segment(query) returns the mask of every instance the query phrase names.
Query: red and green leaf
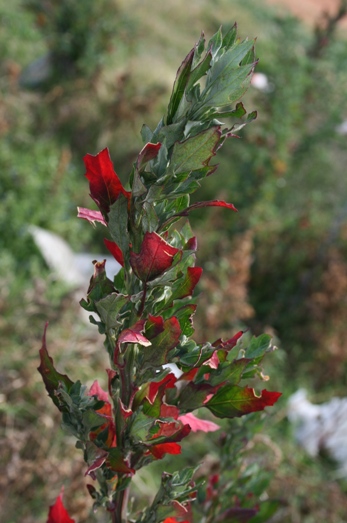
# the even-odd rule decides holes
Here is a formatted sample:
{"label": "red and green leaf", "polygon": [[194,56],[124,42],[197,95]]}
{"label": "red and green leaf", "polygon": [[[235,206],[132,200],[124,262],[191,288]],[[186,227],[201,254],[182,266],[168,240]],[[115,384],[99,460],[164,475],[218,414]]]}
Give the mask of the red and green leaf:
{"label": "red and green leaf", "polygon": [[130,262],[133,269],[138,278],[144,282],[146,282],[154,279],[169,269],[172,265],[174,257],[180,250],[170,245],[160,236],[154,232],[147,232],[144,237],[139,254],[131,251],[130,256]]}
{"label": "red and green leaf", "polygon": [[64,410],[64,408],[61,404],[57,395],[56,396],[56,392],[60,387],[65,386],[67,392],[69,391],[74,383],[70,379],[67,375],[61,374],[55,369],[53,359],[49,355],[47,350],[46,341],[46,333],[48,324],[46,324],[44,331],[42,342],[42,346],[39,352],[41,364],[38,368],[44,382],[47,391],[49,395],[54,403],[60,410]]}
{"label": "red and green leaf", "polygon": [[174,316],[164,321],[162,332],[156,336],[150,339],[151,345],[144,350],[142,354],[142,366],[145,368],[149,366],[153,366],[155,367],[163,365],[167,362],[167,356],[170,350],[172,350],[179,342],[181,334],[181,329],[180,324],[177,318]]}
{"label": "red and green leaf", "polygon": [[106,462],[108,467],[115,472],[132,475],[135,473],[134,469],[130,468],[126,462],[122,453],[121,449],[117,447],[110,449]]}
{"label": "red and green leaf", "polygon": [[151,346],[151,343],[143,334],[145,324],[145,320],[140,320],[131,327],[123,330],[119,336],[118,341],[120,343],[126,343],[139,344],[145,347]]}
{"label": "red and green leaf", "polygon": [[140,169],[148,162],[153,159],[157,157],[158,154],[162,144],[160,143],[152,144],[154,143],[147,143],[142,149],[139,154],[137,159],[136,166],[138,170],[142,170]]}
{"label": "red and green leaf", "polygon": [[188,267],[187,271],[184,277],[180,278],[177,283],[177,284],[173,286],[173,292],[171,298],[172,301],[178,299],[182,299],[189,296],[192,296],[194,290],[196,286],[199,281],[203,271],[203,269],[199,267]]}
{"label": "red and green leaf", "polygon": [[253,388],[246,387],[242,388],[234,385],[226,385],[221,387],[205,405],[214,415],[220,418],[228,418],[239,417],[249,413],[264,410],[265,407],[274,405],[282,394],[278,392],[271,392],[264,389],[260,396],[256,395]]}

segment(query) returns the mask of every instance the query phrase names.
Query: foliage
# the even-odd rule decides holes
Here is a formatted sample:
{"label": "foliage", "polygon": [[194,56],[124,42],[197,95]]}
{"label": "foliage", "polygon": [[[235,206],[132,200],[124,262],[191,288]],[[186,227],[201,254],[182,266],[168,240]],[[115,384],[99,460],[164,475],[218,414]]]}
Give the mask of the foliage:
{"label": "foliage", "polygon": [[[111,282],[105,274],[105,262],[96,262],[86,298],[81,301],[82,307],[95,315],[89,318],[104,336],[110,363],[107,394],[96,380],[90,389],[56,370],[47,350],[45,332],[41,349],[39,369],[49,395],[62,414],[63,427],[76,438],[88,467],[86,473],[100,484],[98,488],[88,486],[95,508],[102,506],[109,511],[114,522],[128,521],[127,492],[133,475],[144,466],[169,454],[180,454],[179,442],[199,427],[204,431],[215,430],[211,424],[199,422],[191,413],[199,408],[207,409],[218,418],[237,418],[273,405],[281,394],[264,389],[259,395],[244,380],[263,378],[261,363],[265,355],[274,349],[267,334],[249,339],[240,331],[228,340],[198,343],[193,340],[193,318],[196,308],[192,296],[203,270],[195,265],[197,245],[187,218],[191,211],[210,206],[235,210],[234,205],[218,200],[190,204],[190,196],[199,186],[200,181],[214,172],[213,158],[226,139],[235,137],[236,131],[255,118],[255,112],[248,115],[240,99],[248,87],[255,63],[253,41],[237,39],[236,25],[224,34],[220,28],[207,44],[203,35],[183,61],[177,73],[166,115],[153,132],[145,125],[142,130],[143,146],[131,170],[128,189],[124,188],[114,169],[107,149],[84,158],[91,196],[100,210],[79,209],[79,216],[93,223],[99,222],[106,227],[111,238],[105,240],[106,246],[123,268]],[[160,488],[152,503],[135,519],[139,523],[160,522],[170,517],[191,519],[190,502],[195,498],[196,488],[192,479],[195,468],[186,468],[173,474],[163,474]],[[231,126],[224,126],[219,119],[229,117],[239,120]],[[232,518],[231,512],[220,507],[218,518]],[[167,364],[176,364],[179,375],[173,373]],[[257,514],[259,509],[254,507],[251,515]]]}
{"label": "foliage", "polygon": [[[223,252],[224,237],[218,241],[216,231],[228,229],[231,235],[247,235],[252,238],[250,256],[254,263],[247,269],[247,257],[243,266],[248,272],[247,288],[242,291],[248,297],[247,304],[235,319],[236,324],[244,322],[255,332],[261,332],[266,324],[276,332],[287,355],[291,381],[295,375],[297,381],[312,377],[309,386],[320,387],[345,374],[345,339],[341,322],[346,303],[339,289],[345,288],[346,268],[344,263],[346,248],[345,215],[346,187],[343,180],[346,160],[345,135],[340,134],[340,126],[345,116],[346,92],[341,87],[347,79],[341,58],[346,51],[346,41],[335,37],[329,24],[329,38],[321,50],[315,33],[307,31],[294,17],[280,17],[257,5],[257,14],[268,31],[268,40],[260,39],[258,47],[262,58],[256,71],[266,74],[269,83],[266,89],[249,93],[260,110],[260,119],[233,150],[223,150],[221,156],[221,168],[226,167],[237,174],[226,178],[222,195],[235,194],[235,206],[241,209],[239,221],[228,221],[216,215],[217,227],[201,219],[198,228],[203,229],[202,242],[209,234],[217,250]],[[233,271],[227,256],[218,278],[225,280]],[[223,308],[216,305],[213,310],[214,327],[218,327],[218,319],[223,319]],[[202,189],[206,194],[219,188],[211,177]],[[217,265],[215,260],[203,247],[205,265]],[[208,274],[209,279],[215,280],[217,276]],[[319,36],[326,30],[320,26]],[[207,294],[206,300],[211,302],[211,294]],[[219,303],[229,298],[222,296]]]}
{"label": "foliage", "polygon": [[47,84],[55,81],[62,76],[66,78],[82,75],[86,78],[95,72],[100,66],[100,62],[106,51],[110,51],[112,38],[117,28],[115,21],[117,16],[117,8],[116,3],[103,0],[96,3],[90,0],[86,0],[83,4],[69,0],[58,1],[50,0],[43,2],[36,0],[26,0],[24,4],[35,16],[37,25],[44,35],[50,55],[47,74],[42,78],[42,82]]}

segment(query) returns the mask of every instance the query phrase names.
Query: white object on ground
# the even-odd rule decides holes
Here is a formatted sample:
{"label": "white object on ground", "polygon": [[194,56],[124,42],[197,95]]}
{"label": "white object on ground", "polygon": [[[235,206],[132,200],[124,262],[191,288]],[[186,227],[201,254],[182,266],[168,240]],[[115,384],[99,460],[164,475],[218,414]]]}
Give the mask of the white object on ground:
{"label": "white object on ground", "polygon": [[116,273],[118,273],[121,267],[119,263],[110,255],[86,253],[74,253],[68,243],[59,236],[47,230],[34,226],[30,226],[29,230],[46,263],[53,272],[57,279],[74,288],[80,288],[87,289],[89,284],[90,279],[93,274],[93,260],[102,261],[106,258],[106,272],[111,281]]}
{"label": "white object on ground", "polygon": [[287,414],[289,420],[296,425],[295,437],[299,444],[312,456],[317,456],[319,451],[323,450],[340,465],[338,476],[347,477],[347,398],[333,398],[328,402],[318,405],[312,404],[307,398],[307,393],[304,389],[300,389],[288,399]]}

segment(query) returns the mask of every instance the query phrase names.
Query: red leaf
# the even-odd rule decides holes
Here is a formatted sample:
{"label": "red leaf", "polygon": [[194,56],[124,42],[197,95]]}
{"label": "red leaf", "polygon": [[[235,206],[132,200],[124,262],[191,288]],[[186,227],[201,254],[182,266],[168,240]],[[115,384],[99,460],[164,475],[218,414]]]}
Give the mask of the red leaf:
{"label": "red leaf", "polygon": [[56,499],[54,505],[50,506],[49,511],[48,518],[46,523],[75,523],[75,520],[70,517],[66,509],[63,504],[62,500],[63,496],[63,487],[60,493]]}
{"label": "red leaf", "polygon": [[180,251],[166,242],[161,236],[154,232],[147,232],[142,243],[140,253],[130,252],[130,263],[135,273],[139,278],[141,280],[145,282],[152,280],[163,273],[171,267],[173,261],[173,257]]}
{"label": "red leaf", "polygon": [[159,426],[159,430],[153,437],[153,439],[157,439],[162,437],[166,438],[168,442],[175,442],[180,441],[188,435],[191,431],[191,427],[187,424],[183,425],[180,421],[169,422],[165,422],[158,420],[157,422]]}
{"label": "red leaf", "polygon": [[135,325],[122,331],[118,339],[119,343],[130,343],[139,344],[146,347],[151,346],[151,342],[141,333],[144,331],[145,320],[139,320]]}
{"label": "red leaf", "polygon": [[187,272],[185,277],[176,289],[173,290],[172,300],[181,299],[192,295],[195,287],[199,281],[203,271],[203,269],[199,267],[188,267]]}
{"label": "red leaf", "polygon": [[88,154],[84,157],[84,161],[87,171],[85,175],[89,181],[91,196],[105,217],[109,211],[111,206],[118,198],[121,193],[127,198],[130,198],[131,194],[124,189],[115,171],[107,148],[95,155]]}
{"label": "red leaf", "polygon": [[122,251],[116,243],[107,239],[104,239],[104,243],[107,248],[112,255],[121,266],[124,266],[124,259]]}
{"label": "red leaf", "polygon": [[155,399],[158,392],[158,390],[161,395],[161,399],[167,387],[168,388],[174,388],[176,383],[177,379],[173,373],[168,373],[162,380],[158,382],[151,382],[149,386],[149,390],[147,396],[147,398],[152,404]]}
{"label": "red leaf", "polygon": [[190,522],[186,520],[184,521],[179,521],[176,519],[172,517],[169,517],[165,519],[162,523],[188,523]]}
{"label": "red leaf", "polygon": [[[175,406],[169,405],[165,403],[163,403],[160,408],[160,417],[163,418],[171,418],[178,419],[179,413],[179,409]],[[184,421],[180,419],[183,423],[188,423],[188,421]]]}
{"label": "red leaf", "polygon": [[140,152],[138,156],[137,163],[137,169],[140,170],[142,166],[152,159],[156,158],[161,147],[161,143],[154,144],[152,143],[147,143]]}
{"label": "red leaf", "polygon": [[98,454],[92,464],[90,465],[85,473],[85,476],[89,475],[95,480],[96,478],[95,471],[101,467],[104,463],[106,460],[107,455],[108,457],[108,452],[102,449],[97,449],[99,450]]}
{"label": "red leaf", "polygon": [[103,390],[100,386],[97,380],[95,380],[90,388],[89,393],[88,391],[88,396],[96,396],[99,400],[110,403],[109,402],[109,398],[108,393]]}
{"label": "red leaf", "polygon": [[202,431],[205,432],[213,432],[220,429],[220,426],[211,421],[205,420],[200,419],[191,413],[186,414],[182,415],[177,418],[184,424],[188,424],[191,428],[192,432]]}
{"label": "red leaf", "polygon": [[231,338],[225,341],[222,341],[222,339],[219,339],[214,342],[213,345],[218,350],[222,350],[229,351],[236,346],[237,342],[242,336],[245,333],[242,331],[240,331],[237,333]]}
{"label": "red leaf", "polygon": [[181,447],[178,443],[172,442],[170,443],[165,443],[152,446],[149,450],[150,453],[157,459],[161,459],[163,458],[165,454],[171,454],[176,455],[181,453]]}
{"label": "red leaf", "polygon": [[96,429],[89,433],[89,438],[92,442],[97,438],[98,434],[102,432],[106,429],[108,429],[108,433],[107,438],[105,445],[110,448],[116,446],[116,433],[113,415],[112,410],[112,406],[110,402],[108,393],[103,390],[100,386],[97,380],[95,380],[92,385],[87,395],[90,396],[96,396],[100,400],[104,402],[104,405],[99,409],[94,411],[99,415],[105,419],[105,423]]}
{"label": "red leaf", "polygon": [[200,208],[207,207],[222,207],[230,209],[236,212],[237,212],[237,210],[233,204],[218,200],[213,200],[211,201],[207,201],[197,202],[191,205],[190,206],[179,213],[177,213],[177,216],[187,216],[190,211]]}
{"label": "red leaf", "polygon": [[95,225],[96,220],[97,221],[101,223],[106,226],[107,226],[107,224],[103,217],[101,212],[99,211],[90,210],[85,208],[79,207],[77,207],[78,213],[77,217],[88,221],[94,225]]}
{"label": "red leaf", "polygon": [[212,355],[210,359],[204,362],[204,366],[208,366],[213,369],[217,369],[220,363],[220,362],[217,351],[215,351]]}

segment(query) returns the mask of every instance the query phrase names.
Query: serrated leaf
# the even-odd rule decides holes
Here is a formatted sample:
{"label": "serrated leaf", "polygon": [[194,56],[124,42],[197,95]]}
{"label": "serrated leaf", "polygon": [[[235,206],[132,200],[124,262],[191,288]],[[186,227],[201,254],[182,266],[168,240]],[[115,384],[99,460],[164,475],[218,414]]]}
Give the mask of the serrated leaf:
{"label": "serrated leaf", "polygon": [[130,435],[133,440],[137,443],[141,443],[147,441],[149,438],[149,432],[155,423],[155,419],[150,416],[145,414],[142,410],[138,410],[134,415],[134,418],[131,423],[130,429]]}
{"label": "serrated leaf", "polygon": [[253,64],[239,65],[243,59],[253,47],[253,42],[245,41],[232,47],[221,56],[218,61],[214,62],[207,75],[206,86],[202,94],[203,103],[205,106],[218,107],[223,107],[231,104],[242,96],[249,86],[250,80],[250,74],[254,66]]}
{"label": "serrated leaf", "polygon": [[252,338],[245,352],[245,357],[250,359],[262,357],[271,347],[271,336],[267,334],[263,334],[257,337],[252,337]]}
{"label": "serrated leaf", "polygon": [[96,309],[101,319],[105,324],[107,330],[112,329],[118,328],[120,325],[119,313],[122,308],[128,301],[128,297],[118,293],[112,293],[105,297],[95,303]]}
{"label": "serrated leaf", "polygon": [[182,334],[188,337],[192,336],[194,332],[193,321],[193,316],[195,313],[197,305],[193,304],[188,304],[175,310],[175,315],[179,322],[181,328]]}
{"label": "serrated leaf", "polygon": [[228,418],[239,417],[249,413],[264,410],[265,407],[274,405],[281,395],[279,392],[270,392],[264,389],[259,397],[256,395],[253,388],[246,387],[242,388],[232,385],[225,385],[219,389],[209,401],[204,405],[216,416],[222,418]]}
{"label": "serrated leaf", "polygon": [[203,60],[191,71],[189,79],[187,86],[187,91],[189,91],[199,79],[201,79],[207,72],[209,70],[212,58],[212,53],[208,52],[205,56]]}
{"label": "serrated leaf", "polygon": [[61,374],[55,369],[53,359],[49,355],[47,350],[46,341],[46,333],[48,324],[46,324],[44,331],[42,342],[42,346],[39,352],[40,356],[40,365],[38,368],[43,380],[47,391],[50,397],[59,410],[65,410],[56,394],[56,392],[63,384],[68,392],[74,384],[67,375]]}
{"label": "serrated leaf", "polygon": [[226,362],[219,365],[217,369],[212,369],[208,371],[210,375],[208,379],[209,383],[214,386],[219,385],[227,381],[229,385],[238,385],[242,378],[244,372],[248,365],[251,360],[249,359],[243,358],[232,362]]}
{"label": "serrated leaf", "polygon": [[222,29],[221,26],[218,30],[212,37],[209,41],[207,45],[207,49],[211,49],[213,59],[214,58],[215,58],[219,51],[222,45],[223,41],[222,33]]}
{"label": "serrated leaf", "polygon": [[175,144],[172,155],[171,162],[172,169],[174,173],[181,173],[193,171],[207,166],[211,158],[216,154],[216,150],[221,137],[221,131],[219,126],[211,127],[211,128],[181,142]]}
{"label": "serrated leaf", "polygon": [[194,55],[195,46],[188,54],[182,63],[177,73],[172,92],[168,108],[167,119],[166,123],[170,125],[173,121],[177,110],[183,96],[188,81]]}

